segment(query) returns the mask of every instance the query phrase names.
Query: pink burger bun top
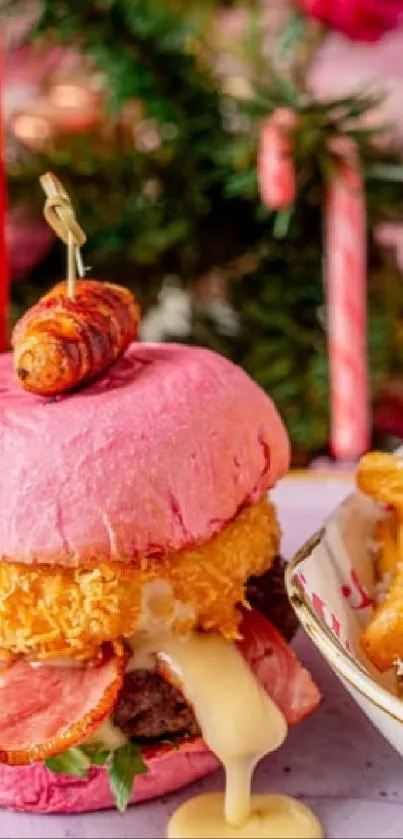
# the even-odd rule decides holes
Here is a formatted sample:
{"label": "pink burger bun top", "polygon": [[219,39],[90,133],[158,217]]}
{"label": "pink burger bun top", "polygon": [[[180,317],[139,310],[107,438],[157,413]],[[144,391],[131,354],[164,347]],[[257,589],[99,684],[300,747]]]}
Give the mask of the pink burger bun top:
{"label": "pink burger bun top", "polygon": [[140,555],[166,553],[209,541],[244,505],[259,499],[287,470],[289,463],[289,445],[286,431],[273,403],[242,369],[210,351],[182,346],[135,343],[109,373],[82,391],[51,401],[26,393],[15,379],[11,354],[0,356],[0,558],[30,563],[36,561],[74,565],[91,560],[135,561]]}

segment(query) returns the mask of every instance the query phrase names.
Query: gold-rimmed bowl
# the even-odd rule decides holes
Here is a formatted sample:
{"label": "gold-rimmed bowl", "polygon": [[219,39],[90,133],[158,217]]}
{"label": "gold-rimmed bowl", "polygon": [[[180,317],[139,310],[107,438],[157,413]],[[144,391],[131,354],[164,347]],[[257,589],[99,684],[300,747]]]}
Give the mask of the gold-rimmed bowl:
{"label": "gold-rimmed bowl", "polygon": [[[304,630],[335,674],[366,715],[395,749],[403,756],[403,702],[397,694],[397,682],[395,673],[378,674],[366,659],[360,645],[360,637],[364,623],[369,619],[372,606],[368,603],[374,590],[372,536],[379,510],[358,493],[354,493],[341,504],[325,523],[300,549],[288,565],[286,571],[286,584],[289,600]],[[355,582],[351,586],[352,575]]]}

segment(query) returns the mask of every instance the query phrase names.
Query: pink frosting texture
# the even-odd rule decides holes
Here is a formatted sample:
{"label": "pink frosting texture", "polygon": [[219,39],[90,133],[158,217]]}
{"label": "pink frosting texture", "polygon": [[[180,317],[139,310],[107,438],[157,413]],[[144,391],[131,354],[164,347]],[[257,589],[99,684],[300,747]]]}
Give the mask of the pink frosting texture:
{"label": "pink frosting texture", "polygon": [[222,357],[205,350],[175,345],[135,344],[106,376],[78,393],[51,401],[25,393],[14,378],[11,355],[0,355],[0,557],[27,562],[56,560],[71,566],[89,558],[134,561],[144,553],[164,553],[207,541],[233,518],[242,505],[258,500],[287,470],[290,458],[287,434],[273,403],[245,372]]}
{"label": "pink frosting texture", "polygon": [[[36,763],[29,766],[16,767],[0,766],[0,807],[35,813],[79,813],[113,808],[115,804],[110,788],[106,770],[95,768],[91,770],[88,780],[51,773],[43,763]],[[158,797],[181,788],[216,770],[219,765],[217,759],[201,745],[189,744],[188,748],[182,747],[180,751],[171,750],[147,761],[149,773],[137,777],[134,784],[132,803],[138,803]]]}

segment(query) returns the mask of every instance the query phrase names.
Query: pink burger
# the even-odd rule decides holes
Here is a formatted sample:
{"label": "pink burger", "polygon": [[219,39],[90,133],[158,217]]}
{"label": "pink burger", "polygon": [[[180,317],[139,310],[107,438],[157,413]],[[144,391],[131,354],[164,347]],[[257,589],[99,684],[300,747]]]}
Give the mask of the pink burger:
{"label": "pink burger", "polygon": [[[286,431],[272,402],[241,369],[209,351],[173,345],[134,344],[110,372],[85,389],[54,400],[34,396],[19,388],[9,354],[0,359],[0,806],[45,813],[89,811],[138,802],[170,792],[216,769],[218,761],[205,744],[197,697],[170,656],[163,653],[169,638],[188,645],[213,634],[236,646],[253,674],[292,725],[313,711],[320,701],[319,691],[288,645],[296,627],[285,596],[276,513],[267,493],[289,468],[289,445]],[[206,661],[197,652],[197,664],[202,678]]]}

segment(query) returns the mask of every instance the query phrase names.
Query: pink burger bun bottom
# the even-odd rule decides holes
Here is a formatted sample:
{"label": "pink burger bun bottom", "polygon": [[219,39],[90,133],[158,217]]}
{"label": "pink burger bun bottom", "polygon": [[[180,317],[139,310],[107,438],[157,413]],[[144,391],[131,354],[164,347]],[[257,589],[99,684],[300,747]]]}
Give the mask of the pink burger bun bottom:
{"label": "pink burger bun bottom", "polygon": [[[18,767],[0,766],[0,807],[40,814],[69,814],[103,810],[115,808],[115,804],[109,783],[106,768],[92,768],[87,779],[82,779],[68,775],[56,774],[47,769],[44,763],[35,763],[30,765]],[[133,794],[131,803],[135,804],[150,800],[180,789],[215,771],[219,766],[217,759],[206,748],[202,740],[198,739],[184,743],[179,749],[170,748],[158,749],[144,760],[149,768],[147,774],[137,776],[134,783]]]}

